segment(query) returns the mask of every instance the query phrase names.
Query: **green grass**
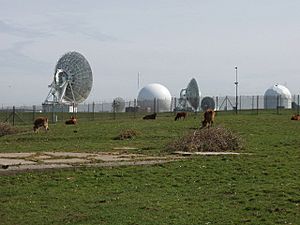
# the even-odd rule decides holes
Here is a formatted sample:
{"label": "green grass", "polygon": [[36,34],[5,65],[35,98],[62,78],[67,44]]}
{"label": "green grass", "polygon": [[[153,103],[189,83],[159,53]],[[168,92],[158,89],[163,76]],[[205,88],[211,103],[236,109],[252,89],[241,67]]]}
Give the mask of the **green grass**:
{"label": "green grass", "polygon": [[[166,142],[182,133],[190,128],[197,128],[199,123],[200,122],[192,117],[188,120],[175,122],[172,114],[163,114],[155,121],[143,120],[140,118],[132,119],[134,118],[119,118],[116,120],[111,119],[90,121],[79,121],[78,125],[74,126],[66,126],[62,122],[55,124],[50,124],[50,131],[46,133],[42,128],[38,134],[32,132],[32,125],[26,125],[22,126],[22,129],[27,131],[18,135],[2,137],[0,144],[0,152],[14,152],[31,151],[35,152],[48,150],[55,151],[111,151],[113,148],[125,146],[130,147],[136,147],[142,150],[145,149],[149,152],[154,152],[159,153],[164,146]],[[119,135],[121,131],[127,129],[133,129],[139,132],[138,137],[132,140],[121,141],[113,140]]]}
{"label": "green grass", "polygon": [[[300,224],[300,181],[299,177],[300,159],[300,122],[290,120],[290,112],[284,112],[280,115],[272,114],[253,115],[249,114],[234,115],[227,113],[217,113],[216,124],[228,128],[241,135],[245,143],[244,151],[252,154],[237,156],[215,156],[197,157],[156,166],[130,166],[114,168],[85,168],[70,170],[61,170],[49,172],[29,173],[0,177],[0,224],[143,224],[296,224]],[[114,147],[127,146],[139,148],[138,152],[146,154],[164,154],[164,146],[173,139],[198,127],[200,119],[192,116],[185,121],[174,121],[170,115],[160,115],[157,121],[148,121],[127,119],[95,121],[79,123],[77,127],[65,127],[61,124],[50,125],[50,133],[41,132],[37,134],[27,133],[2,137],[0,143],[0,152],[17,151],[21,152],[28,151],[111,151]],[[121,130],[132,128],[142,133],[132,140],[112,140]],[[78,132],[74,133],[75,128]]]}

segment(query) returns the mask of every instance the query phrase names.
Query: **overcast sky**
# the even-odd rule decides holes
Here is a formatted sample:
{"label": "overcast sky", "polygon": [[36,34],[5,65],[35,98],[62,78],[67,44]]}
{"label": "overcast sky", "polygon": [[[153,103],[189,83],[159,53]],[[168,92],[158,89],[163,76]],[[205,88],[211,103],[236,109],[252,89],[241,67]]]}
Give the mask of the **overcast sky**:
{"label": "overcast sky", "polygon": [[179,96],[180,90],[186,86],[193,77],[197,80],[202,96],[235,95],[235,66],[238,66],[239,90],[240,95],[262,95],[267,88],[277,83],[285,85],[294,94],[299,94],[300,66],[300,0],[185,0],[131,0],[84,0],[0,0],[0,104],[39,104],[44,101],[49,91],[48,86],[53,80],[54,68],[58,59],[67,51],[78,51],[86,57],[92,68],[94,80],[93,88],[87,102],[109,101],[118,96],[128,99],[136,98],[138,93],[137,76],[140,72],[140,88],[151,83],[161,83],[169,89],[172,96]]}

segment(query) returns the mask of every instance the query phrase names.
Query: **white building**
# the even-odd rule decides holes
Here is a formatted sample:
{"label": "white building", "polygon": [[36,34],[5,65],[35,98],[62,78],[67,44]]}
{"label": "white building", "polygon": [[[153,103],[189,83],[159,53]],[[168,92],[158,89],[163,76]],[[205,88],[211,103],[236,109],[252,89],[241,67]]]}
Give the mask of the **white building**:
{"label": "white building", "polygon": [[265,91],[264,98],[264,108],[267,109],[275,109],[278,107],[282,108],[286,108],[290,109],[292,105],[292,96],[290,92],[285,86],[277,84],[274,85]]}
{"label": "white building", "polygon": [[168,89],[164,86],[160,84],[156,83],[152,83],[147,85],[140,90],[137,98],[138,104],[141,110],[151,112],[160,112],[171,111],[171,102],[172,98],[170,93]]}

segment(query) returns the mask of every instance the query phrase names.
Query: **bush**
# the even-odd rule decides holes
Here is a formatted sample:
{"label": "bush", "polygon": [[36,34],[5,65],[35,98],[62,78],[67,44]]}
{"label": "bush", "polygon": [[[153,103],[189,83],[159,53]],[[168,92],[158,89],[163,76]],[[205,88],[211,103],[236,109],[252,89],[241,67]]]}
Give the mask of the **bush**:
{"label": "bush", "polygon": [[14,126],[13,128],[10,124],[6,123],[0,123],[0,137],[7,135],[14,134],[18,132],[18,131]]}
{"label": "bush", "polygon": [[122,131],[121,131],[119,135],[115,138],[115,140],[119,140],[132,139],[139,134],[138,133],[136,130],[131,129],[127,129]]}
{"label": "bush", "polygon": [[241,138],[229,130],[221,127],[215,127],[217,128],[202,129],[198,129],[195,131],[190,133],[185,136],[178,139],[171,143],[167,146],[167,150],[172,152],[176,151],[195,152],[214,152],[225,151],[240,150],[242,147],[242,142]]}

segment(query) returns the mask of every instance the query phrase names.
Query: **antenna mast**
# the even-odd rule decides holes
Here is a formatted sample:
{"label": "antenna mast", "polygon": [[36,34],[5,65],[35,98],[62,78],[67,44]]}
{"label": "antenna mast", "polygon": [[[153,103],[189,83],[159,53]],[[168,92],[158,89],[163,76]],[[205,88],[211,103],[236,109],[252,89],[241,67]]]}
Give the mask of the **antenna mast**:
{"label": "antenna mast", "polygon": [[235,103],[235,110],[237,115],[238,111],[238,74],[237,69],[238,69],[236,65],[235,70],[235,76],[236,80],[234,84],[235,84],[235,90],[236,88],[235,93],[236,97],[235,95],[236,98],[235,101],[236,105]]}

